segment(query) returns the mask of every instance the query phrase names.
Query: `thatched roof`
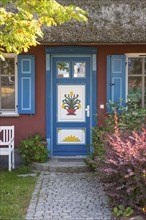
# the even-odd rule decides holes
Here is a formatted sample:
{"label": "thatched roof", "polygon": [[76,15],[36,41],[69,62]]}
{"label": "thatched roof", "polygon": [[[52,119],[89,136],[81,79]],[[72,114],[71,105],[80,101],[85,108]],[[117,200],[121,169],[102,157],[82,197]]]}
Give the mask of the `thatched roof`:
{"label": "thatched roof", "polygon": [[57,0],[60,4],[66,5],[73,4],[87,11],[88,11],[88,23],[82,23],[73,21],[57,26],[43,29],[44,34],[44,38],[40,40],[43,43],[104,43],[146,43],[146,0]]}

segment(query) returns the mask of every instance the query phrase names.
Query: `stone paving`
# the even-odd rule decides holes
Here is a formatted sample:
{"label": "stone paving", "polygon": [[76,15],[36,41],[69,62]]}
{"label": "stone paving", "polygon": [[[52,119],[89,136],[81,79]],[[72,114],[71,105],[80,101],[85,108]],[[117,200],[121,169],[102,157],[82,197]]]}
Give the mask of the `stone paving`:
{"label": "stone paving", "polygon": [[26,220],[112,220],[111,213],[108,205],[108,201],[103,190],[102,184],[100,182],[98,176],[94,173],[90,172],[86,173],[69,173],[41,172],[34,192],[29,206],[27,211]]}

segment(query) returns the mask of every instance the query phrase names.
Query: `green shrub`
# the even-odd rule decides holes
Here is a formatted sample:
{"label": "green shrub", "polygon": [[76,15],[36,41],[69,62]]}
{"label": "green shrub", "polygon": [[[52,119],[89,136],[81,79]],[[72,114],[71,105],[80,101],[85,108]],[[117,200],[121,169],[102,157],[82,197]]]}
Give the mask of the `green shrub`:
{"label": "green shrub", "polygon": [[21,142],[18,149],[23,159],[25,164],[27,165],[32,163],[33,162],[45,162],[48,158],[48,152],[46,144],[46,142],[42,140],[41,136],[38,134],[33,135],[33,136],[23,140]]}

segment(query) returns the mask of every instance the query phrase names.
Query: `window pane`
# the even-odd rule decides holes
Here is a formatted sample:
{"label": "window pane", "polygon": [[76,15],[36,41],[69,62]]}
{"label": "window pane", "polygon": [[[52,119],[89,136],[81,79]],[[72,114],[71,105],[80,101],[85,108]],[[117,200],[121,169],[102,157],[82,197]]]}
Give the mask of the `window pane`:
{"label": "window pane", "polygon": [[15,78],[13,77],[1,77],[1,109],[15,109]]}
{"label": "window pane", "polygon": [[129,58],[128,61],[128,74],[131,75],[142,74],[142,58]]}
{"label": "window pane", "polygon": [[74,62],[74,77],[77,77],[79,78],[82,77],[80,78],[85,77],[85,62],[83,63],[76,62],[75,64]]}
{"label": "window pane", "polygon": [[69,62],[58,62],[57,65],[57,70],[58,70],[57,74],[59,78],[68,78],[69,76]]}
{"label": "window pane", "polygon": [[2,75],[14,75],[15,74],[14,59],[15,58],[5,58],[5,61],[1,61],[0,64],[1,67],[0,70],[1,68],[0,73]]}
{"label": "window pane", "polygon": [[139,104],[142,104],[142,77],[129,77],[128,82],[128,97],[133,99],[137,100]]}

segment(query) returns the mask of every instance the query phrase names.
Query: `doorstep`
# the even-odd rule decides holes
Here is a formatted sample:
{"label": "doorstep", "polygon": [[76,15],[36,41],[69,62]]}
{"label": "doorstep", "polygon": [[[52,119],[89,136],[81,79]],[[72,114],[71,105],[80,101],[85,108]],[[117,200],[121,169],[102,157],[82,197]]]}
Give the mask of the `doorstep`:
{"label": "doorstep", "polygon": [[73,172],[77,173],[82,172],[89,172],[90,170],[89,166],[85,163],[85,157],[56,157],[49,159],[47,162],[43,163],[41,163],[33,162],[32,167],[33,170],[40,171],[58,172]]}

